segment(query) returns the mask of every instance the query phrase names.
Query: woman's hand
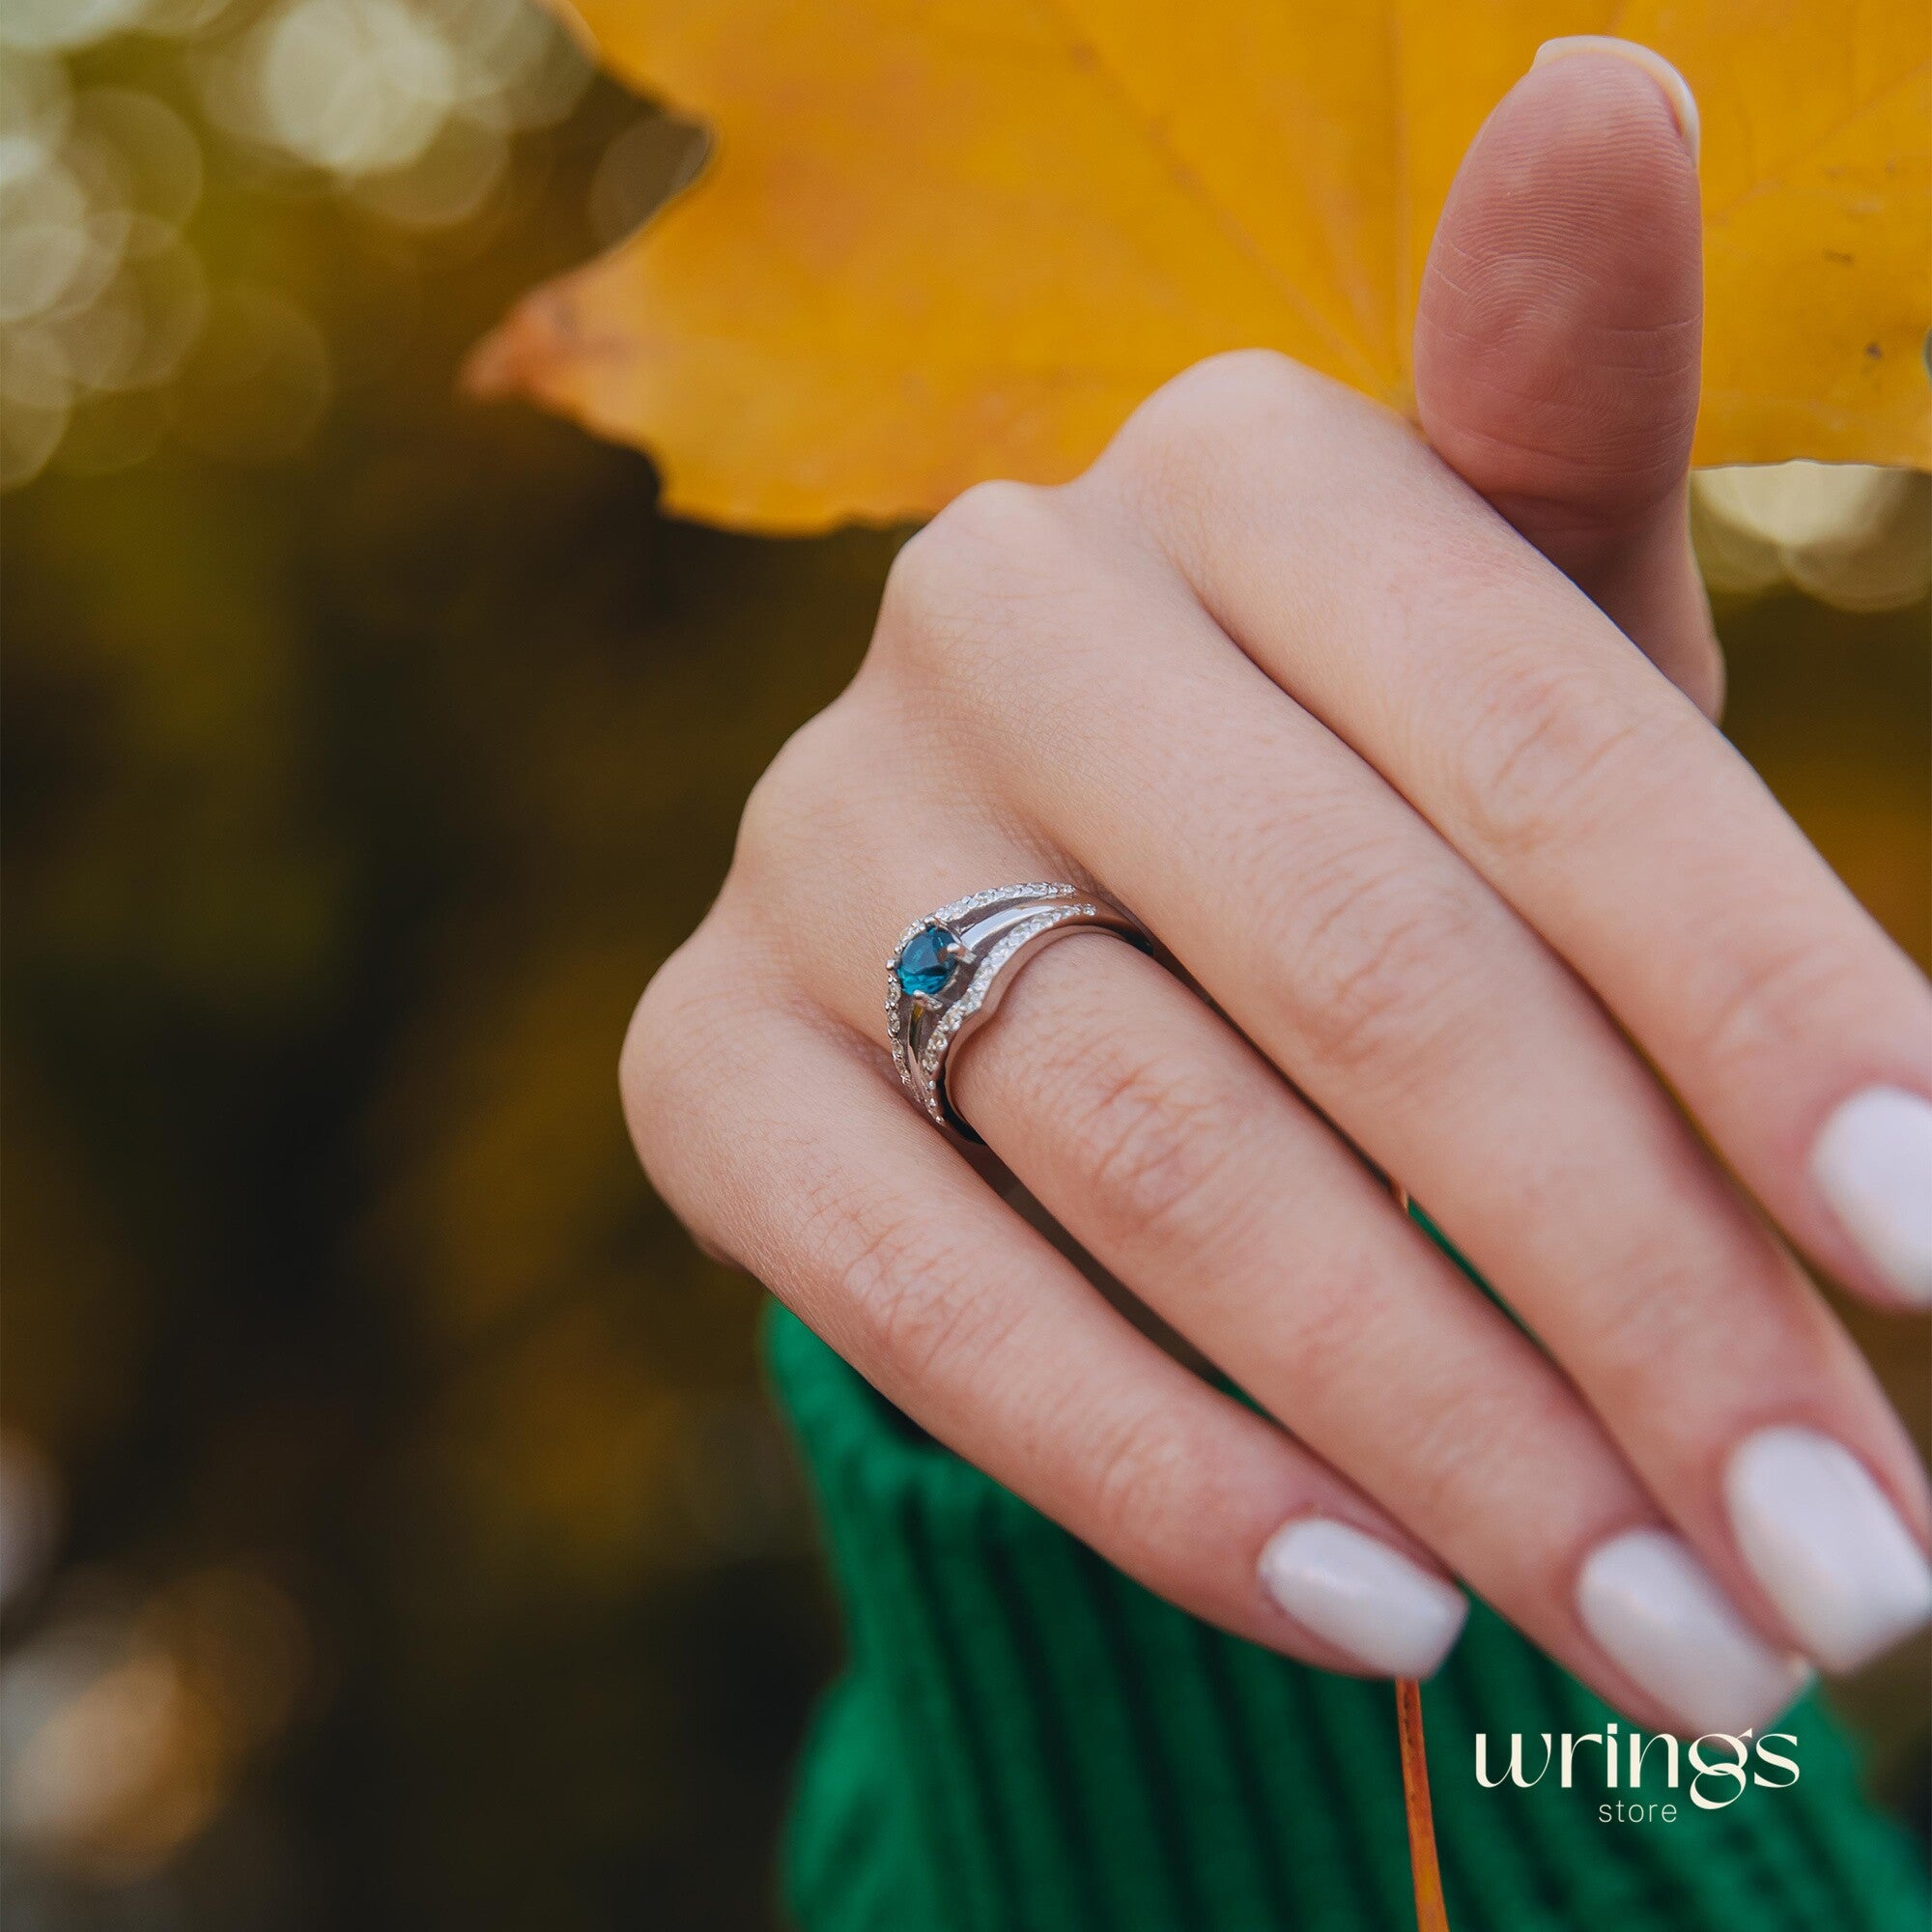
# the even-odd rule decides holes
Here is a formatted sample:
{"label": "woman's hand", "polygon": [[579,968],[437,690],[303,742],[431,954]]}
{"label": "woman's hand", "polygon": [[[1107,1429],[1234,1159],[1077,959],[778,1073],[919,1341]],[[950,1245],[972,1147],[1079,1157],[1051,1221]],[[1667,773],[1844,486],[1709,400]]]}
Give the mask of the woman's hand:
{"label": "woman's hand", "polygon": [[[1932,996],[1712,726],[1720,672],[1683,528],[1700,311],[1695,166],[1670,89],[1626,55],[1573,49],[1526,76],[1474,144],[1441,224],[1422,298],[1415,359],[1424,440],[1395,415],[1265,353],[1218,357],[1169,384],[1073,484],[972,490],[900,554],[867,661],[850,690],[792,740],[756,790],[718,905],[644,995],[623,1059],[626,1109],[650,1177],[703,1242],[754,1271],[908,1414],[1158,1592],[1240,1634],[1334,1669],[1426,1674],[1461,1628],[1459,1576],[1564,1663],[1652,1727],[1738,1729],[1771,1718],[1802,1681],[1793,1653],[1847,1668],[1932,1612],[1922,1477],[1861,1358],[1767,1223],[1875,1300],[1932,1297]],[[907,1102],[886,1056],[881,972],[896,933],[941,901],[1011,879],[1089,880],[1145,921],[1199,988],[1104,935],[1046,951],[952,1065],[952,1096],[998,1158],[977,1169]],[[1257,1400],[1263,1415],[1219,1393],[1127,1320],[987,1180],[1010,1173],[1083,1251]],[[1486,1299],[1403,1214],[1361,1156],[1412,1191],[1529,1331]]]}

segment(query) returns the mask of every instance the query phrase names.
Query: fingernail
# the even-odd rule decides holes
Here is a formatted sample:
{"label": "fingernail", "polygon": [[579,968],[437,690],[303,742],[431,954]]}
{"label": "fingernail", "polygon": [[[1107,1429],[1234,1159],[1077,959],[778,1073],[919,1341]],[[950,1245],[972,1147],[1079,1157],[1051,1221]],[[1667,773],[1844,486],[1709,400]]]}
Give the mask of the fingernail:
{"label": "fingernail", "polygon": [[1862,1091],[1841,1104],[1828,1120],[1814,1144],[1810,1167],[1817,1186],[1869,1262],[1899,1293],[1916,1304],[1932,1303],[1932,1101],[1903,1090],[1879,1085]]}
{"label": "fingernail", "polygon": [[1577,1611],[1592,1637],[1630,1678],[1683,1721],[1688,1733],[1736,1733],[1776,1717],[1798,1695],[1812,1675],[1802,1660],[1774,1650],[1751,1630],[1683,1538],[1661,1528],[1638,1528],[1614,1537],[1597,1548],[1582,1566],[1576,1591]]}
{"label": "fingernail", "polygon": [[1849,1671],[1932,1618],[1932,1567],[1865,1466],[1838,1442],[1808,1429],[1780,1425],[1747,1437],[1733,1454],[1724,1482],[1731,1521],[1741,1554],[1806,1651],[1829,1670]]}
{"label": "fingernail", "polygon": [[1457,1587],[1430,1574],[1378,1539],[1331,1519],[1309,1518],[1293,1521],[1271,1536],[1260,1555],[1260,1578],[1272,1600],[1293,1618],[1376,1672],[1420,1679],[1434,1673],[1458,1638],[1467,1613],[1467,1601]]}
{"label": "fingernail", "polygon": [[1645,71],[1663,93],[1679,130],[1694,161],[1699,158],[1701,138],[1700,115],[1693,93],[1679,71],[1656,51],[1638,43],[1606,36],[1576,36],[1553,39],[1540,45],[1532,62],[1532,71],[1565,58],[1593,55],[1622,59]]}

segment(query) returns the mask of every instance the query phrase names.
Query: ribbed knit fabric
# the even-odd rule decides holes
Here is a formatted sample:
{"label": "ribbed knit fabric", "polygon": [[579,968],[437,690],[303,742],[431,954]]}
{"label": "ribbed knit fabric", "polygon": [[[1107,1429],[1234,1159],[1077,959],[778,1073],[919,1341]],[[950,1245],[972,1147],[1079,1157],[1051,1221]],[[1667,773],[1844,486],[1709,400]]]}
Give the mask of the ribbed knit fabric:
{"label": "ribbed knit fabric", "polygon": [[[773,1377],[812,1471],[848,1625],[849,1662],[810,1737],[783,1856],[784,1903],[799,1932],[1414,1932],[1390,1688],[1321,1673],[1220,1633],[1158,1601],[971,1466],[915,1433],[853,1372],[791,1317],[775,1312],[768,1337]],[[1479,1605],[1450,1662],[1425,1692],[1435,1803],[1452,1925],[1463,1932],[1927,1932],[1932,1907],[1909,1844],[1861,1799],[1847,1744],[1811,1699],[1781,1726],[1799,1736],[1797,1785],[1750,1789],[1724,1810],[1701,1811],[1678,1789],[1675,1824],[1604,1825],[1598,1753],[1584,1749],[1576,1787],[1480,1788],[1473,1768],[1473,1734],[1491,1734],[1492,1776],[1520,1730],[1540,1762],[1542,1734],[1601,1732],[1612,1712]]]}

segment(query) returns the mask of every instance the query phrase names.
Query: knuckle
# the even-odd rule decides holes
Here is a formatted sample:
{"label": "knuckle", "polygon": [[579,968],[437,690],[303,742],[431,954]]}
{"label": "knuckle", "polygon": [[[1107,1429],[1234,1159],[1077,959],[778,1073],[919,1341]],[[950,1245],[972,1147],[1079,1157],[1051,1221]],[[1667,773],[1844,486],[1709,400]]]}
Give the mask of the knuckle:
{"label": "knuckle", "polygon": [[975,485],[952,501],[900,548],[886,581],[873,650],[891,660],[910,659],[919,668],[951,666],[961,639],[980,635],[988,610],[1008,601],[1037,596],[1057,584],[1070,536],[1070,520],[1054,490],[998,479]]}
{"label": "knuckle", "polygon": [[1462,1004],[1468,962],[1480,954],[1487,917],[1479,890],[1457,881],[1429,877],[1380,847],[1347,846],[1295,877],[1293,901],[1263,921],[1273,977],[1272,997],[1295,1032],[1333,1065],[1356,1073],[1386,1061],[1401,1061],[1449,1027]]}
{"label": "knuckle", "polygon": [[1112,1239],[1142,1249],[1196,1242],[1230,1218],[1226,1169],[1240,1148],[1252,1144],[1254,1105],[1199,1066],[1123,1046],[1110,1047],[1102,1064],[1088,1068],[1079,1084],[1068,1151],[1094,1217]]}
{"label": "knuckle", "polygon": [[676,1111],[691,1089],[689,1070],[701,1052],[709,1029],[701,999],[696,996],[703,929],[667,960],[650,980],[633,1011],[619,1054],[619,1086],[626,1116],[641,1153],[656,1137],[656,1123]]}
{"label": "knuckle", "polygon": [[1041,546],[1053,543],[1062,523],[1054,489],[1007,479],[990,479],[969,487],[944,508],[913,541],[936,537],[945,545],[970,556],[1026,557]]}
{"label": "knuckle", "polygon": [[859,728],[848,699],[840,699],[795,730],[753,786],[741,816],[728,887],[731,892],[760,894],[774,877],[781,877],[802,853],[844,850],[858,834],[863,796],[852,776],[871,769],[864,731]]}
{"label": "knuckle", "polygon": [[1463,741],[1458,806],[1479,839],[1493,851],[1527,856],[1605,824],[1631,801],[1645,796],[1683,759],[1685,724],[1673,710],[1635,706],[1609,694],[1600,673],[1587,665],[1555,661],[1513,664],[1478,682],[1484,696]]}
{"label": "knuckle", "polygon": [[1563,1397],[1553,1382],[1542,1378],[1530,1387],[1515,1379],[1442,1383],[1425,1400],[1407,1405],[1395,1424],[1393,1448],[1405,1471],[1405,1516],[1417,1525],[1463,1523],[1492,1519],[1499,1495],[1507,1495],[1522,1470],[1550,1467],[1552,1446],[1564,1440]]}
{"label": "knuckle", "polygon": [[1272,349],[1242,349],[1208,356],[1170,380],[1135,409],[1094,467],[1094,474],[1111,481],[1134,501],[1149,503],[1157,498],[1163,512],[1171,517],[1176,503],[1199,505],[1208,500],[1217,481],[1224,482],[1231,451],[1252,443],[1259,426],[1267,437],[1293,439],[1296,422],[1312,412],[1334,408],[1335,387],[1314,372]]}
{"label": "knuckle", "polygon": [[758,1259],[761,1279],[863,1372],[918,1379],[968,1334],[983,1308],[973,1270],[960,1268],[931,1217],[891,1182],[829,1161],[807,1129],[795,1129],[781,1151],[786,1177],[786,1211],[775,1219]]}
{"label": "knuckle", "polygon": [[[1709,1361],[1713,1338],[1707,1282],[1691,1277],[1672,1254],[1644,1252],[1605,1259],[1605,1273],[1617,1281],[1617,1296],[1590,1327],[1587,1341],[1590,1392],[1602,1406],[1675,1418],[1675,1397],[1692,1365]],[[1735,1360],[1734,1346],[1720,1339],[1718,1345]]]}
{"label": "knuckle", "polygon": [[1712,1065],[1723,1072],[1779,1063],[1823,1032],[1828,1037],[1845,1016],[1857,1010],[1861,1000],[1860,973],[1841,948],[1822,939],[1803,917],[1791,919],[1779,935],[1738,953],[1722,952],[1706,965],[1707,982],[1697,1003],[1701,1009],[1699,1035]]}
{"label": "knuckle", "polygon": [[1122,432],[1132,444],[1159,447],[1193,446],[1236,427],[1253,423],[1257,415],[1309,406],[1321,393],[1321,379],[1285,355],[1269,349],[1253,348],[1224,352],[1199,361],[1166,383],[1136,410]]}
{"label": "knuckle", "polygon": [[716,1131],[735,1077],[733,1042],[743,1032],[743,1014],[728,1011],[717,989],[727,978],[713,971],[708,923],[665,962],[647,984],[633,1012],[618,1057],[618,1097],[638,1160],[653,1189],[713,1259],[724,1259],[731,1244],[719,1218],[727,1189],[698,1151]]}
{"label": "knuckle", "polygon": [[1293,1294],[1285,1298],[1275,1318],[1279,1347],[1292,1356],[1298,1386],[1334,1395],[1350,1404],[1359,1399],[1364,1372],[1375,1373],[1371,1339],[1381,1321],[1401,1320],[1384,1280],[1368,1274],[1359,1264],[1347,1264],[1318,1272],[1304,1269],[1298,1274]]}
{"label": "knuckle", "polygon": [[950,1384],[972,1380],[977,1366],[995,1354],[1025,1308],[1023,1299],[1005,1292],[1006,1284],[983,1275],[933,1235],[920,1214],[895,1202],[854,1200],[848,1188],[827,1197],[814,1218],[818,1227],[816,1274],[829,1285],[838,1325],[853,1324],[857,1352],[886,1367],[905,1386],[919,1386],[942,1375]]}
{"label": "knuckle", "polygon": [[1177,1507],[1212,1464],[1211,1451],[1172,1419],[1135,1412],[1120,1419],[1093,1447],[1089,1461],[1095,1540],[1103,1544],[1115,1560],[1133,1570],[1159,1567],[1165,1554],[1166,1528],[1176,1518]]}

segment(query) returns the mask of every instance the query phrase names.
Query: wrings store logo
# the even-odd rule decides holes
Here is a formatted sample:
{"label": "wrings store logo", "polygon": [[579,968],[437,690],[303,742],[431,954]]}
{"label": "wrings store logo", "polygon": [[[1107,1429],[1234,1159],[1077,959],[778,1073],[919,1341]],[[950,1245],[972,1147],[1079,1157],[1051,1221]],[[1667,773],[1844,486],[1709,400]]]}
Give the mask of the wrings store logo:
{"label": "wrings store logo", "polygon": [[1751,1787],[1785,1789],[1798,1782],[1797,1737],[1786,1732],[1708,1733],[1685,1745],[1671,1734],[1645,1735],[1634,1729],[1619,1740],[1617,1722],[1609,1721],[1602,1733],[1540,1733],[1541,1758],[1522,1733],[1509,1733],[1507,1765],[1492,1771],[1490,1735],[1475,1733],[1474,1758],[1477,1782],[1488,1790],[1507,1783],[1527,1789],[1552,1774],[1561,1789],[1576,1788],[1580,1752],[1585,1773],[1601,1776],[1603,1788],[1620,1795],[1598,1805],[1600,1823],[1677,1822],[1677,1793],[1700,1810],[1722,1810]]}

